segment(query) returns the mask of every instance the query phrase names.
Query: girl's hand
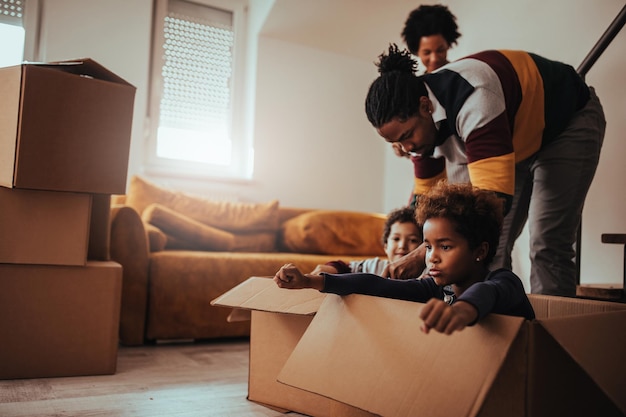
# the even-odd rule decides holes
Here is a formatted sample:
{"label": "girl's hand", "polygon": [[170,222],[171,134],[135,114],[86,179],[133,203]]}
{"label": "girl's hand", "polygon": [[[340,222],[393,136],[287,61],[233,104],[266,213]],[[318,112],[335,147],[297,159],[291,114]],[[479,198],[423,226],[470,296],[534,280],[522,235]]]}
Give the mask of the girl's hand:
{"label": "girl's hand", "polygon": [[463,301],[458,301],[452,305],[450,305],[439,299],[434,298],[429,300],[421,310],[419,316],[424,322],[420,330],[427,334],[432,329],[445,334],[450,335],[455,331],[459,331],[463,329],[478,318],[478,313],[472,305]]}
{"label": "girl's hand", "polygon": [[324,286],[324,277],[321,275],[302,274],[301,272],[294,264],[288,263],[283,266],[275,275],[273,279],[280,288],[295,289],[310,288],[314,288],[318,290],[322,290]]}

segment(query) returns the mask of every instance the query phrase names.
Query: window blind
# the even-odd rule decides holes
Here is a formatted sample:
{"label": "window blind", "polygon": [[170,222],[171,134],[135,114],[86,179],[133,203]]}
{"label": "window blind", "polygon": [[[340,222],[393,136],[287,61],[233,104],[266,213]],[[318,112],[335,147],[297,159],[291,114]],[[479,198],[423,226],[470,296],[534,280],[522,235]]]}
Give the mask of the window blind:
{"label": "window blind", "polygon": [[230,121],[231,91],[230,82],[232,73],[234,36],[232,13],[213,8],[179,0],[170,0],[164,23],[163,65],[162,69],[163,91],[160,106],[160,126],[170,128],[210,132],[228,136]]}
{"label": "window blind", "polygon": [[23,22],[24,4],[25,0],[0,0],[0,23],[9,24],[22,27],[23,26]]}

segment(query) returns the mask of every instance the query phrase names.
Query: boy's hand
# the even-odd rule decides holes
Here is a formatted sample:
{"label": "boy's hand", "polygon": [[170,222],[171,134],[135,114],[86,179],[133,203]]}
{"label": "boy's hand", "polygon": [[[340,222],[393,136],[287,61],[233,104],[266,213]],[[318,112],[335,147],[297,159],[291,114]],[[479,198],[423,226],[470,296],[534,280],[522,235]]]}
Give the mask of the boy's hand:
{"label": "boy's hand", "polygon": [[431,298],[420,311],[419,316],[424,322],[420,330],[427,334],[432,329],[445,334],[450,335],[455,331],[459,331],[463,329],[469,324],[474,322],[478,317],[478,313],[473,305],[463,301],[458,301],[452,305],[447,304],[442,299]]}
{"label": "boy's hand", "polygon": [[323,271],[324,273],[337,274],[338,270],[334,267],[330,265],[320,264],[315,267],[315,269],[310,273],[313,275],[318,275],[322,273]]}

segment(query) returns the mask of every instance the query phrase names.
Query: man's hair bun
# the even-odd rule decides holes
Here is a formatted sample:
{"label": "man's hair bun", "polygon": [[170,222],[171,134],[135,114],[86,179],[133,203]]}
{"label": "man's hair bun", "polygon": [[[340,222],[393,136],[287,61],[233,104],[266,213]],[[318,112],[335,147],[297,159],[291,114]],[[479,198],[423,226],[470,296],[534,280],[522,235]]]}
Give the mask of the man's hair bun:
{"label": "man's hair bun", "polygon": [[378,71],[381,75],[385,73],[396,71],[411,74],[415,74],[417,67],[417,62],[412,57],[409,51],[405,49],[401,51],[396,44],[390,44],[387,53],[379,54],[379,59],[376,65],[378,67]]}

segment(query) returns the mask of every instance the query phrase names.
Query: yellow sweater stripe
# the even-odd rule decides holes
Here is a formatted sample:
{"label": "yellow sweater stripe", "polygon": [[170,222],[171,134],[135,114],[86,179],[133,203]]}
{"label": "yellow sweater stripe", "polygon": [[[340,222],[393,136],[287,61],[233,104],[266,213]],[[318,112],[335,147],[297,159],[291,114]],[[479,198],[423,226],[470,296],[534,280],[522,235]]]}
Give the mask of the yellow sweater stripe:
{"label": "yellow sweater stripe", "polygon": [[480,188],[499,192],[505,194],[514,195],[515,187],[515,153],[509,153],[509,154],[483,159],[468,164],[469,173],[472,184]]}
{"label": "yellow sweater stripe", "polygon": [[531,57],[526,53],[520,53],[519,51],[499,50],[511,63],[517,73],[522,91],[522,100],[515,117],[513,135],[512,139],[515,152],[515,161],[518,162],[527,158],[539,150],[542,142],[543,130],[545,126],[544,97],[544,90],[543,81],[537,67]]}

